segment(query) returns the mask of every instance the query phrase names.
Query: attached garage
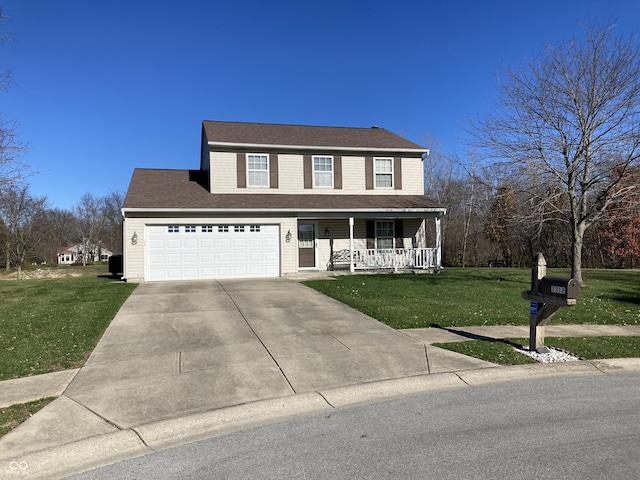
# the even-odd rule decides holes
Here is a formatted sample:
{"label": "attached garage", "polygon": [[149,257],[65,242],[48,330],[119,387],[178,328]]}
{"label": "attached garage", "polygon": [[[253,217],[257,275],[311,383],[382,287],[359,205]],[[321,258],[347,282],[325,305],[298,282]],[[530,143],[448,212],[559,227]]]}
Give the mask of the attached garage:
{"label": "attached garage", "polygon": [[146,225],[145,259],[146,271],[145,277],[147,281],[192,280],[203,279],[280,277],[280,259],[279,226],[251,224],[242,225],[202,224],[177,224],[173,225]]}

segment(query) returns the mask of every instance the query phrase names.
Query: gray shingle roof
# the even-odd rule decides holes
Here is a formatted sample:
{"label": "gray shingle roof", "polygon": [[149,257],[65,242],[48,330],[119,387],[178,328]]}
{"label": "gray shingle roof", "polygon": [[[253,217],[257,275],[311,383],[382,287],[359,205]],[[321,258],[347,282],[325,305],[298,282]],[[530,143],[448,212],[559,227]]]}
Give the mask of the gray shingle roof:
{"label": "gray shingle roof", "polygon": [[371,210],[441,209],[438,204],[422,195],[350,195],[253,193],[223,194],[212,194],[206,189],[204,174],[198,170],[179,170],[135,169],[129,187],[124,204],[124,208],[154,209],[218,209],[241,210],[270,210],[275,209],[291,211],[314,210],[336,211]]}
{"label": "gray shingle roof", "polygon": [[332,147],[340,148],[379,149],[415,150],[426,151],[425,147],[412,142],[383,128],[362,128],[293,125],[235,122],[211,121],[203,121],[203,129],[208,142],[249,145],[266,145],[298,147],[307,146]]}

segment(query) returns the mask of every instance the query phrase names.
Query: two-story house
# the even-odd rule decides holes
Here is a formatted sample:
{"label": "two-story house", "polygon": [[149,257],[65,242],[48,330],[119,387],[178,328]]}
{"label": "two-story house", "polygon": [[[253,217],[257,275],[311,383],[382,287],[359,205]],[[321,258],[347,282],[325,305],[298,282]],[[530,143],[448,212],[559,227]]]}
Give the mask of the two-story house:
{"label": "two-story house", "polygon": [[[424,148],[382,128],[353,128],[203,121],[200,168],[196,170],[135,169],[122,210],[124,218],[124,278],[130,281],[150,281],[284,276],[306,270],[348,269],[352,271],[367,269],[416,269],[440,267],[440,219],[446,210],[424,196],[422,161],[429,152]],[[427,245],[427,238],[432,238],[432,245]]]}

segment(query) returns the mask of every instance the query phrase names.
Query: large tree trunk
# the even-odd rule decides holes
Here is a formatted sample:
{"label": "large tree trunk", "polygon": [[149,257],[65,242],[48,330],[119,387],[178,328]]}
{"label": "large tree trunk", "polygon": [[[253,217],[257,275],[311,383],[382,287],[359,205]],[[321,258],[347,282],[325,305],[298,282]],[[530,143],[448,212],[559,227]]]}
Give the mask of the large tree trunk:
{"label": "large tree trunk", "polygon": [[582,276],[582,255],[583,241],[585,229],[585,225],[582,223],[578,223],[577,225],[573,225],[572,232],[572,247],[571,270],[571,277],[577,280],[581,286],[584,286],[584,282]]}

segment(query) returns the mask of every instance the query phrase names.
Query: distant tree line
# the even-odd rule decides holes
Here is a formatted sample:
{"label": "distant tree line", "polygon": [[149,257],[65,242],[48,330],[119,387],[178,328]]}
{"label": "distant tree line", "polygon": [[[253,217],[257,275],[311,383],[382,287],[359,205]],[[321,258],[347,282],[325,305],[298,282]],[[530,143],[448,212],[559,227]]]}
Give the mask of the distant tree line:
{"label": "distant tree line", "polygon": [[[558,183],[540,186],[541,191],[531,194],[526,187],[526,176],[508,175],[499,170],[474,168],[474,161],[463,161],[456,157],[441,153],[440,147],[431,137],[425,142],[431,146],[429,156],[425,163],[425,193],[448,210],[442,221],[443,265],[448,266],[529,266],[536,252],[543,252],[549,266],[571,268],[572,252],[572,237],[571,224],[562,216],[569,208],[569,198]],[[631,192],[623,198],[610,203],[603,211],[602,215],[584,235],[581,264],[586,268],[640,268],[640,169],[631,169],[623,175],[617,187]],[[543,209],[536,206],[539,196],[548,199]]]}
{"label": "distant tree line", "polygon": [[[62,249],[75,245],[80,245],[83,252],[88,252],[95,247],[117,253],[122,253],[122,222],[120,210],[125,196],[120,192],[112,192],[102,197],[95,196],[90,193],[85,193],[77,204],[69,210],[49,207],[46,197],[35,196],[30,193],[28,183],[22,181],[0,186],[0,263],[6,270],[15,269],[20,271],[25,264],[38,263],[56,264],[57,255]],[[79,261],[86,265],[88,256],[84,254]]]}

